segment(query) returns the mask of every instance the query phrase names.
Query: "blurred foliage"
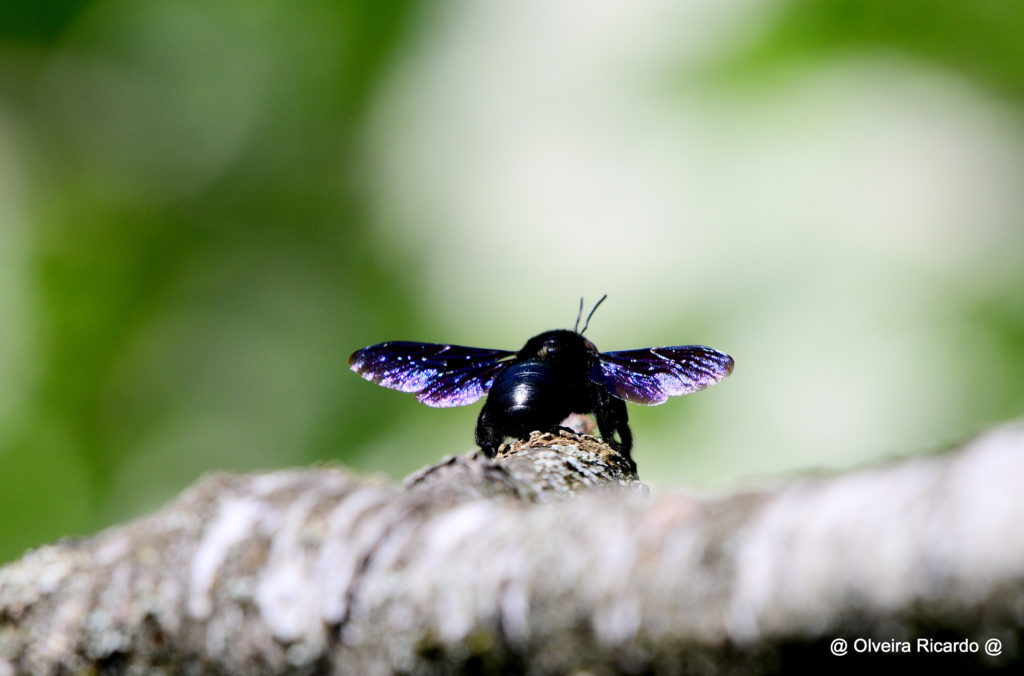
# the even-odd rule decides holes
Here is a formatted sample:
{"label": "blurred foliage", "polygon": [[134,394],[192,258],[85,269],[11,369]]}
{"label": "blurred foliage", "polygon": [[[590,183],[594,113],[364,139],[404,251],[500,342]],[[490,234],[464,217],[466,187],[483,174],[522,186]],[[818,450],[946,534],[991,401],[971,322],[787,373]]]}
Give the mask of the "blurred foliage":
{"label": "blurred foliage", "polygon": [[[1012,108],[1017,126],[1024,126],[1024,111],[1020,107],[1024,88],[1024,2],[949,1],[916,0],[894,3],[883,0],[813,0],[778,3],[762,17],[751,39],[725,57],[719,57],[708,71],[710,83],[772,82],[771,74],[855,55],[889,53],[920,60],[955,73]],[[1008,374],[1024,374],[1024,270],[1015,270],[1004,283],[1003,291],[982,298],[950,297],[951,326],[968,327],[986,337],[978,347],[992,352]],[[984,371],[966,371],[962,384],[972,395],[965,400],[965,418],[990,422],[1020,415],[1024,408],[1024,388],[1015,386],[1016,375],[1005,380],[991,379]]]}
{"label": "blurred foliage", "polygon": [[1024,2],[987,2],[983,0],[911,0],[895,3],[884,0],[808,0],[810,1],[779,3],[756,31],[757,36],[731,65],[754,77],[771,69],[869,51],[890,50],[960,72],[978,84],[988,87],[998,94],[1015,100],[1024,95],[1024,73],[1019,66],[1024,60]]}
{"label": "blurred foliage", "polygon": [[368,430],[357,422],[362,402],[345,396],[349,346],[377,335],[404,332],[417,315],[403,280],[386,275],[366,238],[371,222],[362,192],[361,137],[369,95],[414,17],[414,3],[254,2],[214,3],[147,0],[141,2],[5,4],[2,26],[4,89],[0,115],[18,133],[4,135],[21,164],[25,222],[3,224],[23,231],[8,257],[24,260],[23,277],[10,283],[28,299],[14,324],[31,326],[32,345],[11,362],[32,361],[32,373],[20,384],[29,390],[0,452],[0,559],[13,556],[26,546],[65,534],[83,532],[162,502],[207,468],[252,468],[335,458]]}
{"label": "blurred foliage", "polygon": [[[0,6],[0,256],[0,324],[6,337],[0,348],[0,561],[55,537],[86,532],[157,506],[207,470],[264,468],[334,459],[364,470],[402,474],[452,445],[452,439],[424,440],[421,433],[441,418],[405,398],[376,391],[347,372],[347,357],[354,348],[387,339],[455,340],[431,308],[447,301],[425,282],[423,257],[380,228],[369,121],[394,67],[449,15],[466,7],[448,2],[427,11],[420,3],[351,1],[49,0]],[[780,3],[752,10],[746,41],[712,58],[711,81],[771,82],[770,73],[851,54],[891,51],[953,71],[1014,105],[1024,92],[1024,7],[1021,3],[815,0]],[[977,328],[1009,371],[1024,368],[1024,312],[1019,294],[1024,275],[1013,273],[995,297],[958,299],[948,321]],[[1007,384],[967,398],[965,420],[975,423],[1016,414],[1024,404],[1024,388]],[[475,407],[447,413],[446,422],[468,447]],[[664,414],[636,412],[644,430],[669,424]],[[700,402],[673,415],[675,425],[703,415]],[[466,316],[494,334],[476,309],[457,307],[448,314]],[[456,276],[458,251],[438,253]],[[691,328],[714,323],[715,314],[694,314]],[[656,477],[666,461],[652,456],[649,466]],[[548,300],[568,317],[565,297]]]}
{"label": "blurred foliage", "polygon": [[35,3],[5,3],[0,6],[0,38],[7,42],[20,42],[44,45],[58,38],[62,32],[90,3],[85,0],[74,1],[60,0],[43,0]]}
{"label": "blurred foliage", "polygon": [[[977,0],[911,0],[895,3],[884,0],[813,0],[777,3],[762,16],[750,39],[725,56],[718,55],[704,76],[714,87],[741,82],[757,86],[774,82],[773,74],[783,75],[794,69],[856,55],[886,53],[919,60],[955,73],[1011,108],[1017,125],[1024,127],[1024,111],[1020,107],[1024,88],[1024,3]],[[1024,373],[1024,270],[1015,270],[1004,283],[1003,291],[982,298],[950,297],[950,326],[967,327],[986,338],[978,341],[978,349],[990,351],[1008,374]],[[1015,385],[1016,375],[1003,380],[991,378],[985,371],[964,370],[963,387],[971,393],[965,400],[964,418],[988,423],[1020,415],[1024,408],[1024,389]]]}

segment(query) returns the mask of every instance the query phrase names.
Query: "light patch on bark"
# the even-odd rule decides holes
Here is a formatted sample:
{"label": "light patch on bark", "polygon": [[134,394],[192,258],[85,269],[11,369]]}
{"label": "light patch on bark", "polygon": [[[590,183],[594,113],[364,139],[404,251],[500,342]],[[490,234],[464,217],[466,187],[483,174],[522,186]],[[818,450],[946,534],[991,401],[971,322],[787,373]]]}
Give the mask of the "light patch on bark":
{"label": "light patch on bark", "polygon": [[231,548],[248,537],[265,516],[265,507],[262,501],[249,498],[226,499],[220,503],[218,513],[206,531],[192,559],[188,609],[193,618],[201,620],[209,618],[213,608],[211,592],[219,571]]}

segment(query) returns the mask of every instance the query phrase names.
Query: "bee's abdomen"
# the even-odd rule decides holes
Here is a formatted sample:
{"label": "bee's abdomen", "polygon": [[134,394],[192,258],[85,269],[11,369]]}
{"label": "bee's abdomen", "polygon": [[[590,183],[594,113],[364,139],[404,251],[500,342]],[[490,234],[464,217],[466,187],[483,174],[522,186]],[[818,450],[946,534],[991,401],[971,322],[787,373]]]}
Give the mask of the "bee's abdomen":
{"label": "bee's abdomen", "polygon": [[573,411],[573,393],[566,376],[540,359],[530,359],[511,365],[499,375],[492,386],[486,405],[499,429],[504,435],[521,437],[535,430],[547,431],[554,428]]}

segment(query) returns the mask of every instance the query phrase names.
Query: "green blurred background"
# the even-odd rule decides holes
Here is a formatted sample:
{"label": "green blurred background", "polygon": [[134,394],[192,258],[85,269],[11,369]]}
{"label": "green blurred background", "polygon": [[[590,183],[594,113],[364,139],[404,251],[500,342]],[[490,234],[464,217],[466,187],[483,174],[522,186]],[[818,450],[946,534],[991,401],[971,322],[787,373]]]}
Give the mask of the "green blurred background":
{"label": "green blurred background", "polygon": [[0,6],[0,561],[59,536],[85,533],[154,508],[210,469],[275,468],[331,460],[396,478],[449,452],[470,450],[477,406],[435,411],[348,372],[347,355],[362,345],[397,338],[516,349],[535,332],[572,325],[579,296],[610,294],[587,333],[604,350],[699,342],[733,353],[737,372],[718,388],[656,408],[630,407],[641,475],[653,484],[719,489],[754,479],[941,447],[1021,412],[1024,402],[1024,192],[1024,4],[1016,2],[649,0],[630,2],[409,3],[170,0],[49,0]]}

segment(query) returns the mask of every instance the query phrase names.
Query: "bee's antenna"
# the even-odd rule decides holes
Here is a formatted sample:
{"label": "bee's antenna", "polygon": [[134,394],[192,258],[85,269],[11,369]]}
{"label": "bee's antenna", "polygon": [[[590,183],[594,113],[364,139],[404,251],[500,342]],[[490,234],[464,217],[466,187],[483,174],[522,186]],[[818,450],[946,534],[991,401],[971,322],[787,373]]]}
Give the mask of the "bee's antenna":
{"label": "bee's antenna", "polygon": [[[597,302],[588,315],[583,329],[579,333],[582,335],[587,329],[589,325],[589,321],[597,309],[601,304],[607,297],[607,294],[604,294]],[[582,298],[581,301],[582,304]]]}
{"label": "bee's antenna", "polygon": [[584,298],[581,296],[580,301],[579,308],[574,328],[574,331],[578,332],[579,325],[582,315],[583,306],[584,302]]}

